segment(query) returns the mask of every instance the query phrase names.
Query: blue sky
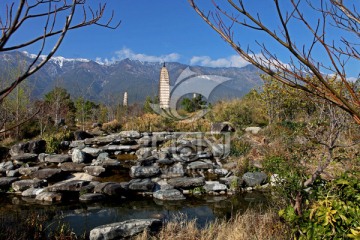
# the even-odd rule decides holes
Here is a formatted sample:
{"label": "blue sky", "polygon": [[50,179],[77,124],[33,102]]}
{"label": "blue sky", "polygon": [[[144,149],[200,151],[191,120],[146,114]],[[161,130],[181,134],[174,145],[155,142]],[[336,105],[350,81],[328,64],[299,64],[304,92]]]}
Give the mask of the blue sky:
{"label": "blue sky", "polygon": [[[114,20],[122,22],[119,28],[115,30],[92,26],[69,32],[65,40],[56,55],[68,58],[85,58],[105,62],[110,62],[127,58],[135,59],[143,61],[154,61],[158,62],[167,61],[176,61],[192,65],[199,65],[215,67],[244,66],[246,62],[236,55],[235,51],[216,34],[196,13],[190,6],[187,0],[110,0],[106,1],[96,0],[87,1],[95,6],[99,3],[107,2],[107,17],[113,9],[115,13]],[[266,43],[275,50],[278,56],[286,63],[288,57],[284,52],[279,50],[276,45],[270,42],[267,37],[257,32],[247,32],[236,37],[241,41],[242,47],[250,43],[256,54],[259,52],[255,40]],[[264,19],[276,28],[276,21],[274,21],[274,8],[273,1],[260,0],[258,1],[246,1],[250,10],[257,11],[262,11]],[[14,42],[19,41],[40,30],[38,21],[30,24],[13,39]],[[294,22],[293,34],[297,40],[306,42],[312,39],[306,34]],[[210,0],[198,1],[203,9],[214,9]],[[31,53],[36,53],[38,49],[37,45],[23,49]],[[2,0],[0,4],[0,12],[3,16],[4,4],[12,1]],[[357,75],[358,71],[354,71],[353,75]],[[353,66],[359,68],[358,64]],[[52,44],[48,44],[49,49]],[[321,58],[321,53],[317,56]]]}

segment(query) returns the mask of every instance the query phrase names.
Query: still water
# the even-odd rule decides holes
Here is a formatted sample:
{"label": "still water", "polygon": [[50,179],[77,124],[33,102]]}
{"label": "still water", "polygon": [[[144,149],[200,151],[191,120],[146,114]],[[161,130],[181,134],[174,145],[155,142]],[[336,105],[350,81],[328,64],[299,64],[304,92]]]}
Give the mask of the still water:
{"label": "still water", "polygon": [[251,193],[238,194],[230,197],[222,196],[209,196],[187,197],[187,199],[182,201],[162,201],[146,197],[138,197],[130,199],[113,199],[109,201],[98,203],[85,204],[77,202],[70,202],[61,204],[43,205],[15,196],[0,196],[0,215],[4,216],[8,215],[17,216],[27,215],[30,211],[40,215],[46,215],[44,222],[44,227],[50,230],[54,228],[61,223],[65,223],[78,235],[86,233],[88,234],[91,229],[101,225],[133,219],[148,218],[159,218],[165,221],[172,220],[181,216],[189,220],[196,219],[198,227],[204,227],[206,224],[219,218],[230,218],[234,213],[246,211],[249,208],[261,209],[266,208],[267,203],[265,194],[258,192],[249,192]]}

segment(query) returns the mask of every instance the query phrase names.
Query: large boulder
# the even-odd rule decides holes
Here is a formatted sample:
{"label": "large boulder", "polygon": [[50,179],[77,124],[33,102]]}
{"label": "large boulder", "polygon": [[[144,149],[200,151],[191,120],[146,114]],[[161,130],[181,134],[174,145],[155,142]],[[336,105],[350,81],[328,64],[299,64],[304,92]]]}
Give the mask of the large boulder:
{"label": "large boulder", "polygon": [[20,174],[23,175],[28,176],[35,172],[39,170],[39,167],[37,166],[33,167],[22,167],[18,169]]}
{"label": "large boulder", "polygon": [[32,141],[20,143],[13,145],[10,150],[10,155],[13,156],[20,155],[26,153],[30,153],[39,154],[45,152],[46,148],[46,141],[44,140],[32,140]]}
{"label": "large boulder", "polygon": [[130,170],[130,176],[133,178],[147,178],[155,176],[159,174],[160,172],[160,171],[159,167],[155,166],[132,166]]}
{"label": "large boulder", "polygon": [[199,187],[205,185],[205,179],[201,177],[199,178],[182,177],[180,178],[173,178],[168,180],[168,184],[169,184],[176,188],[190,188]]}
{"label": "large boulder", "polygon": [[77,148],[75,148],[72,150],[72,154],[71,156],[72,162],[77,163],[83,163],[91,160],[92,157],[87,154],[81,150]]}
{"label": "large boulder", "polygon": [[155,219],[133,219],[122,222],[120,222],[99,226],[95,228],[90,231],[90,237],[89,235],[90,240],[99,240],[126,239],[143,232],[145,230],[152,232],[158,231],[162,225],[162,221]]}
{"label": "large boulder", "polygon": [[243,182],[244,182],[247,187],[256,187],[254,186],[265,184],[267,180],[267,176],[265,173],[261,172],[246,172],[242,177]]}
{"label": "large boulder", "polygon": [[[171,166],[165,166],[161,168],[161,178],[167,178],[165,179],[172,178],[183,177],[185,173],[184,170],[183,165],[179,162]],[[156,162],[160,163],[158,162],[160,161],[165,161],[163,160],[160,160]]]}
{"label": "large boulder", "polygon": [[217,181],[206,181],[204,186],[203,187],[206,192],[216,192],[225,191],[227,190],[227,186],[224,184],[222,184]]}

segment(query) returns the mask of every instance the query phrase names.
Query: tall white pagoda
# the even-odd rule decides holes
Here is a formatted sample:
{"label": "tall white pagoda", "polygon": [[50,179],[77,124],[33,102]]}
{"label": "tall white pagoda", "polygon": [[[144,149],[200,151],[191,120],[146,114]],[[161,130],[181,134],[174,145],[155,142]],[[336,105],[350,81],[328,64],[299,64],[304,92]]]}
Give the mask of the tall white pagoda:
{"label": "tall white pagoda", "polygon": [[123,106],[127,106],[128,104],[128,93],[126,92],[124,92],[123,101]]}
{"label": "tall white pagoda", "polygon": [[159,102],[160,108],[165,109],[169,109],[170,97],[170,89],[169,74],[167,69],[164,63],[160,73],[159,92]]}

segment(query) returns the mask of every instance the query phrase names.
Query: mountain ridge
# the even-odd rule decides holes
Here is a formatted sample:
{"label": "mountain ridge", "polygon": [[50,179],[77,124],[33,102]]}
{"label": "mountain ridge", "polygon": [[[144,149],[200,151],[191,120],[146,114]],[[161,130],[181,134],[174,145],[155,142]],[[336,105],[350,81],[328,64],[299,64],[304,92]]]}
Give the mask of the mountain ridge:
{"label": "mountain ridge", "polygon": [[[60,56],[53,58],[42,68],[28,79],[25,84],[32,88],[32,98],[37,99],[42,98],[46,93],[52,90],[55,86],[64,87],[75,98],[81,96],[87,99],[97,102],[115,102],[120,103],[124,92],[128,92],[128,103],[143,103],[148,95],[153,97],[157,95],[160,70],[163,63],[151,62],[142,62],[138,60],[125,59],[108,64],[102,64],[95,61],[83,58],[65,58]],[[166,66],[169,72],[170,80],[170,84],[174,85],[181,72],[187,68],[199,75],[216,75],[231,78],[231,80],[220,85],[214,89],[209,99],[210,103],[223,99],[229,99],[243,96],[251,89],[261,85],[263,80],[259,77],[260,71],[250,64],[242,68],[231,67],[227,68],[217,68],[198,66],[190,66],[176,62],[167,62]],[[15,79],[11,77],[14,71],[20,71],[21,66],[27,65],[33,61],[35,56],[26,52],[12,51],[14,52],[0,53],[0,69],[1,73],[0,78],[5,79]]]}

